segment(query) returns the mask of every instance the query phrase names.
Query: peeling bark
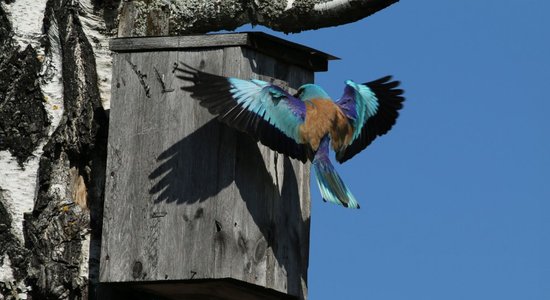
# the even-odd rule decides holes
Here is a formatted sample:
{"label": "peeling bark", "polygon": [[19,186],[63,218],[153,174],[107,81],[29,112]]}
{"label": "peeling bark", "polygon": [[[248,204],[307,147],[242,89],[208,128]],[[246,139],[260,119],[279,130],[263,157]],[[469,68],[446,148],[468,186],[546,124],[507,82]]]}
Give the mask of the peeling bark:
{"label": "peeling bark", "polygon": [[138,0],[131,1],[111,0],[0,0],[0,300],[23,299],[95,299],[98,281],[108,120],[105,109],[109,108],[111,69],[111,53],[108,49],[108,37],[171,34],[201,33],[220,30],[231,30],[247,23],[260,24],[284,32],[296,32],[352,22],[369,15],[398,0]]}
{"label": "peeling bark", "polygon": [[40,140],[46,136],[49,123],[43,104],[43,98],[38,81],[38,75],[40,67],[36,52],[32,46],[28,45],[24,51],[20,52],[14,46],[11,34],[11,27],[1,7],[0,8],[0,124],[0,151],[9,150],[21,166],[24,161],[32,155],[33,150],[37,147]]}
{"label": "peeling bark", "polygon": [[[44,31],[49,39],[41,41],[45,47],[39,56],[30,43],[22,53],[17,51],[17,45],[25,42],[10,25],[8,16],[0,6],[0,71],[0,134],[1,139],[0,150],[9,149],[21,164],[39,145],[39,141],[46,136],[48,120],[43,98],[62,97],[62,107],[51,106],[52,110],[63,111],[60,119],[50,112],[50,116],[58,125],[43,150],[39,165],[37,194],[32,212],[25,215],[24,236],[18,237],[14,232],[14,211],[10,211],[10,202],[15,201],[0,194],[0,272],[0,299],[19,299],[27,294],[35,299],[87,299],[93,297],[95,284],[97,280],[105,165],[107,119],[100,98],[95,54],[88,38],[96,36],[97,44],[106,44],[106,38],[98,39],[97,35],[105,34],[98,25],[102,20],[88,18],[86,25],[81,22],[80,13],[90,13],[91,7],[74,5],[74,1],[49,0],[45,9]],[[52,97],[43,96],[39,81],[44,81],[47,92]],[[29,36],[24,26],[20,31],[23,37]],[[110,53],[101,53],[109,58],[106,68],[110,69]],[[18,16],[20,11],[13,11],[12,17]],[[63,82],[52,85],[57,79]],[[38,58],[45,62],[42,67]]]}
{"label": "peeling bark", "polygon": [[50,19],[55,19],[59,27],[60,45],[63,53],[62,64],[64,111],[60,124],[45,147],[40,163],[38,192],[33,213],[25,216],[25,235],[28,248],[32,250],[32,260],[30,264],[28,280],[33,287],[31,294],[35,298],[76,299],[88,299],[88,278],[96,278],[97,251],[90,252],[91,244],[99,242],[103,194],[107,119],[100,100],[95,62],[92,47],[84,33],[77,8],[67,5],[66,1],[53,0],[48,2],[47,10]]}
{"label": "peeling bark", "polygon": [[[0,5],[0,165],[8,157],[12,157],[17,162],[11,166],[4,165],[0,166],[0,211],[0,299],[18,299],[25,296],[28,290],[26,279],[28,274],[29,252],[25,246],[22,234],[22,225],[20,221],[27,201],[16,202],[4,192],[3,185],[8,181],[17,180],[11,177],[13,168],[22,170],[18,173],[29,175],[32,171],[25,170],[28,161],[33,155],[40,142],[46,137],[49,121],[43,105],[44,100],[40,88],[38,74],[40,70],[40,63],[33,45],[29,45],[21,51],[14,39],[13,29],[3,8]],[[10,151],[8,155],[4,155],[6,151]],[[21,193],[23,198],[27,193]]]}

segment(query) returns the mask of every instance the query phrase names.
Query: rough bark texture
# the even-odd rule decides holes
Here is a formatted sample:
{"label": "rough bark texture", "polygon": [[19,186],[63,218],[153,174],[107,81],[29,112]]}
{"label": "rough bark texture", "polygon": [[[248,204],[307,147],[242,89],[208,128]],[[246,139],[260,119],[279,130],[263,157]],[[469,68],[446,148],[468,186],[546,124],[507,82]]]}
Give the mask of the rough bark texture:
{"label": "rough bark texture", "polygon": [[76,299],[87,298],[88,262],[93,273],[97,266],[97,251],[92,251],[87,255],[91,242],[97,244],[100,231],[104,178],[104,169],[107,120],[100,101],[94,55],[91,45],[85,35],[76,9],[69,5],[70,1],[53,0],[48,2],[46,9],[51,23],[54,18],[59,27],[60,45],[63,53],[62,64],[62,72],[64,87],[64,114],[58,127],[44,148],[44,153],[40,161],[38,193],[32,214],[25,215],[25,235],[28,248],[32,250],[32,259],[30,263],[28,280],[33,287],[31,295],[39,299],[45,298]]}
{"label": "rough bark texture", "polygon": [[6,201],[0,188],[0,265],[5,265],[8,261],[12,269],[13,281],[4,280],[0,280],[0,295],[8,299],[17,297],[19,293],[26,291],[26,286],[17,284],[23,282],[27,275],[27,268],[29,256],[29,252],[27,248],[24,247],[19,239],[12,233],[12,219],[7,208]]}
{"label": "rough bark texture", "polygon": [[[25,215],[24,229],[24,243],[12,233],[12,219],[6,205],[4,197],[0,197],[0,238],[2,242],[0,257],[9,259],[14,278],[0,283],[1,298],[16,299],[24,294],[27,285],[31,287],[28,295],[35,299],[88,299],[88,292],[94,293],[94,286],[88,287],[88,280],[93,283],[97,281],[105,164],[107,119],[100,100],[94,52],[80,20],[81,8],[72,1],[51,0],[46,3],[44,25],[45,34],[54,29],[62,53],[63,113],[60,123],[44,148],[39,166],[37,195],[32,213]],[[23,52],[18,52],[13,42],[2,42],[2,46],[12,52],[2,61],[0,83],[0,132],[3,142],[0,146],[0,150],[9,149],[20,162],[24,161],[34,150],[46,133],[48,121],[42,100],[44,99],[38,83],[40,68],[37,54],[30,44]],[[13,34],[5,14],[2,10],[1,18],[2,24],[1,39],[9,39]],[[51,41],[44,40],[46,53],[51,50]],[[13,284],[24,280],[26,284],[21,287]]]}
{"label": "rough bark texture", "polygon": [[43,104],[43,98],[38,81],[38,74],[40,70],[40,63],[37,58],[37,53],[30,44],[21,53],[15,46],[11,34],[11,26],[2,8],[0,6],[0,150],[9,150],[21,164],[30,156],[42,138],[46,136],[49,122]]}
{"label": "rough bark texture", "polygon": [[300,0],[293,1],[294,5],[288,6],[291,1],[287,1],[287,6],[283,12],[279,14],[272,7],[269,0],[261,0],[258,5],[260,13],[258,23],[278,31],[289,32],[298,32],[326,27],[336,26],[357,21],[373,14],[400,0],[320,0]]}
{"label": "rough bark texture", "polygon": [[[11,25],[2,7],[0,5],[0,150],[9,151],[16,161],[19,167],[23,168],[23,163],[30,157],[40,141],[46,136],[49,123],[43,103],[43,98],[38,81],[38,74],[41,67],[35,50],[30,44],[22,51],[16,46]],[[28,289],[25,280],[28,274],[29,250],[25,246],[22,238],[18,237],[11,211],[14,205],[5,194],[0,185],[0,299],[17,299],[25,296]],[[5,176],[1,168],[0,176]]]}
{"label": "rough bark texture", "polygon": [[203,33],[216,30],[231,30],[248,23],[267,26],[275,30],[288,33],[339,25],[353,22],[368,16],[398,1],[399,0],[226,0],[222,1],[202,0],[137,0],[126,3],[123,11],[128,14],[131,19],[135,21],[133,31],[123,36],[144,36],[149,35],[149,29],[155,26],[154,22],[160,16],[168,16],[169,22],[168,32],[172,34]]}
{"label": "rough bark texture", "polygon": [[104,187],[107,119],[105,110],[109,107],[111,71],[111,54],[107,47],[109,37],[161,34],[202,33],[219,30],[230,30],[247,23],[265,25],[279,31],[292,32],[342,24],[360,19],[397,1],[390,0],[149,0],[0,0],[0,299],[95,299],[98,270]]}

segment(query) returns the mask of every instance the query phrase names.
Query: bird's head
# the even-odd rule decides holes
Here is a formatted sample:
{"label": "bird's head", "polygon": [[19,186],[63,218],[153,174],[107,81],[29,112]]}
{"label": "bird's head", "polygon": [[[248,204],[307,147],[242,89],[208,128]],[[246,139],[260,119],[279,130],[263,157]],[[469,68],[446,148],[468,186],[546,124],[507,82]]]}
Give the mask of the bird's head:
{"label": "bird's head", "polygon": [[295,95],[295,96],[299,98],[303,101],[308,101],[314,99],[330,99],[330,97],[320,86],[313,84],[305,84],[300,87]]}

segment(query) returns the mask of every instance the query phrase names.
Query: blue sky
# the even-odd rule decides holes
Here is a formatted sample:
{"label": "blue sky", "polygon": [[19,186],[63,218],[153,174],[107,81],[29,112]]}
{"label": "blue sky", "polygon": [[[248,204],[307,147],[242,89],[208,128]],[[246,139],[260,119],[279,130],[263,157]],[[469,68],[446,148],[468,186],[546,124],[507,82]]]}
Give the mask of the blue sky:
{"label": "blue sky", "polygon": [[348,25],[291,35],[276,33],[261,27],[254,28],[334,54],[343,60],[330,63],[329,71],[316,75],[316,81],[336,98],[341,94],[344,79],[351,79],[361,82],[392,74],[401,81],[407,97],[406,105],[394,129],[346,164],[337,167],[340,174],[361,203],[361,210],[351,210],[321,202],[318,190],[312,180],[312,224],[309,273],[309,299],[412,299],[469,299],[550,299],[550,98],[548,91],[550,75],[550,3],[542,1],[419,1],[400,2],[364,20]]}

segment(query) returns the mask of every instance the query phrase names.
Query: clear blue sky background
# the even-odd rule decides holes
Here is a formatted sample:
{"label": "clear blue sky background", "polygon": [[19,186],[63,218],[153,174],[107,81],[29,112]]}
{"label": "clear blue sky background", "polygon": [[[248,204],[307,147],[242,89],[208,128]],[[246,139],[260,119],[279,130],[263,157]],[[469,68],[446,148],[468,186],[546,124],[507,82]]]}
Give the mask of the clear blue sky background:
{"label": "clear blue sky background", "polygon": [[550,299],[550,62],[550,3],[546,1],[402,1],[364,20],[348,25],[291,35],[276,33],[261,27],[254,28],[334,54],[343,60],[330,63],[329,72],[318,74],[315,79],[335,97],[340,96],[345,78],[363,82],[391,73],[401,80],[407,96],[406,105],[394,129],[346,164],[338,167],[340,174],[362,204],[361,210],[352,210],[321,202],[316,185],[312,180],[312,224],[309,273],[309,295],[312,300],[335,299],[417,300],[490,299]]}

